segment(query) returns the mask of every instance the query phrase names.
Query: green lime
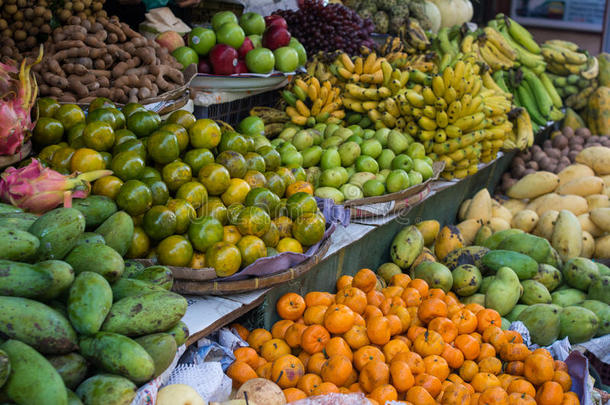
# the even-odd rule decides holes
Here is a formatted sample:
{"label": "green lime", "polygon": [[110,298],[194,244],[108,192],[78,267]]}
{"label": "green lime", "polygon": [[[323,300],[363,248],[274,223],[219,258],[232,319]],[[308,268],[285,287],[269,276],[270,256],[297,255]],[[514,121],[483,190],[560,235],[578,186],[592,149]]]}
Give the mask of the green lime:
{"label": "green lime", "polygon": [[149,135],[155,131],[160,126],[161,120],[160,116],[156,113],[149,111],[137,111],[128,116],[126,113],[127,119],[127,129],[131,130],[136,136],[140,138],[145,137]]}
{"label": "green lime", "polygon": [[188,147],[190,141],[189,137],[188,132],[184,127],[178,124],[166,123],[158,129],[161,130],[165,130],[173,133],[177,136],[179,148],[181,153],[185,151]]}
{"label": "green lime", "polygon": [[266,166],[265,161],[263,157],[257,153],[253,152],[247,152],[244,157],[246,161],[246,166],[247,170],[252,170],[257,171],[263,173],[266,171]]}
{"label": "green lime", "polygon": [[136,112],[143,111],[147,111],[145,107],[140,104],[136,103],[127,103],[121,110],[121,111],[127,119],[129,116]]}
{"label": "green lime", "polygon": [[142,139],[128,139],[112,148],[112,152],[114,156],[122,152],[128,151],[132,151],[137,152],[144,160],[147,155],[146,147]]}
{"label": "green lime", "polygon": [[170,199],[166,205],[175,214],[177,219],[175,232],[181,234],[185,233],[187,231],[190,224],[196,217],[196,212],[194,208],[186,201],[181,199]]}
{"label": "green lime", "polygon": [[215,147],[221,142],[221,128],[213,120],[207,119],[199,119],[192,124],[189,129],[190,144],[195,148],[205,148],[210,149]]}
{"label": "green lime", "polygon": [[195,116],[187,111],[183,110],[177,110],[170,114],[166,122],[169,123],[177,124],[182,126],[188,130],[196,121]]}
{"label": "green lime", "polygon": [[84,140],[82,136],[86,123],[82,122],[70,128],[67,134],[67,138],[69,145],[76,149],[85,147]]}
{"label": "green lime", "polygon": [[97,121],[86,124],[82,135],[85,145],[90,148],[99,151],[104,151],[109,150],[113,146],[115,138],[113,129],[111,125],[105,122]]}
{"label": "green lime", "polygon": [[32,140],[37,147],[43,147],[61,142],[64,132],[64,128],[62,124],[59,120],[45,116],[38,119],[32,135]]}
{"label": "green lime", "polygon": [[85,121],[85,114],[79,106],[75,104],[62,104],[57,110],[54,115],[54,118],[58,120],[63,124],[64,130],[68,130],[78,123]]}
{"label": "green lime", "polygon": [[195,248],[200,251],[204,252],[215,243],[222,241],[224,232],[222,224],[216,219],[209,216],[198,218],[192,221],[188,229],[188,233],[189,239]]}
{"label": "green lime", "polygon": [[191,244],[184,236],[178,235],[171,235],[160,242],[156,249],[155,248],[157,254],[159,263],[163,265],[183,267],[188,266],[193,256],[193,249]]}
{"label": "green lime", "polygon": [[210,195],[221,195],[229,188],[231,177],[229,171],[222,165],[215,163],[210,163],[203,166],[198,173],[198,177],[200,181],[205,187]]}
{"label": "green lime", "polygon": [[133,139],[137,139],[137,136],[131,131],[127,129],[119,129],[114,131],[115,135],[115,141],[114,146],[116,146],[128,140]]}
{"label": "green lime", "polygon": [[274,147],[268,146],[264,146],[256,150],[257,153],[262,156],[265,162],[266,168],[267,170],[272,171],[276,170],[280,166],[281,162],[281,157],[278,151],[273,148]]}
{"label": "green lime", "polygon": [[232,178],[243,178],[247,170],[245,158],[240,153],[233,151],[224,151],[219,154],[216,158],[216,163],[220,164],[227,168]]}
{"label": "green lime", "polygon": [[141,155],[135,151],[125,151],[119,153],[113,157],[111,164],[111,169],[114,175],[125,181],[139,178],[145,166],[145,162]]}
{"label": "green lime", "polygon": [[142,171],[140,174],[139,178],[140,180],[151,179],[156,179],[161,180],[161,173],[156,169],[152,167],[146,166]]}
{"label": "green lime", "polygon": [[177,221],[174,212],[162,205],[155,205],[144,214],[142,226],[147,235],[152,239],[156,240],[160,240],[172,235],[175,231]]}
{"label": "green lime", "polygon": [[38,113],[39,117],[53,117],[57,111],[60,107],[60,104],[54,99],[47,97],[39,98],[37,103]]}
{"label": "green lime", "polygon": [[162,180],[166,183],[168,187],[171,192],[175,192],[181,185],[192,180],[192,172],[190,166],[183,162],[178,160],[176,160],[164,166],[162,170]]}
{"label": "green lime", "polygon": [[248,142],[245,137],[238,133],[233,131],[227,131],[222,134],[220,142],[217,149],[221,152],[229,150],[237,152],[243,155],[247,153],[249,147]]}
{"label": "green lime", "polygon": [[121,188],[116,198],[116,202],[119,208],[125,211],[132,216],[137,216],[146,212],[152,205],[152,194],[149,188],[141,181],[132,179],[125,182]]}
{"label": "green lime", "polygon": [[189,182],[182,184],[178,189],[176,193],[176,198],[185,200],[188,202],[196,209],[200,208],[203,204],[207,203],[208,194],[206,188],[200,183],[196,181],[189,181]]}
{"label": "green lime", "polygon": [[186,152],[183,158],[184,162],[188,164],[192,168],[192,172],[198,174],[202,167],[203,167],[207,164],[214,162],[214,156],[210,150],[203,148],[198,149],[192,149]]}
{"label": "green lime", "polygon": [[124,114],[119,110],[116,108],[112,107],[108,109],[113,113],[113,114],[115,118],[115,124],[113,127],[115,130],[124,128],[126,124],[126,118]]}
{"label": "green lime", "polygon": [[169,191],[166,184],[159,178],[146,178],[140,180],[148,186],[151,191],[152,195],[152,205],[162,205],[166,204],[169,199]]}
{"label": "green lime", "polygon": [[69,147],[65,146],[58,149],[53,155],[51,161],[51,167],[57,171],[61,173],[66,174],[70,173],[71,163],[72,156],[74,155],[76,149]]}
{"label": "green lime", "polygon": [[147,150],[149,155],[156,163],[165,164],[173,161],[179,157],[180,152],[177,138],[175,134],[171,132],[163,130],[158,130],[151,134],[147,141]]}
{"label": "green lime", "polygon": [[102,108],[115,108],[115,104],[109,99],[104,97],[98,97],[91,102],[88,108],[89,113],[90,113],[97,109]]}
{"label": "green lime", "polygon": [[94,122],[104,122],[110,125],[114,130],[116,127],[116,118],[114,113],[108,108],[99,108],[89,112],[86,118],[86,123],[88,124]]}

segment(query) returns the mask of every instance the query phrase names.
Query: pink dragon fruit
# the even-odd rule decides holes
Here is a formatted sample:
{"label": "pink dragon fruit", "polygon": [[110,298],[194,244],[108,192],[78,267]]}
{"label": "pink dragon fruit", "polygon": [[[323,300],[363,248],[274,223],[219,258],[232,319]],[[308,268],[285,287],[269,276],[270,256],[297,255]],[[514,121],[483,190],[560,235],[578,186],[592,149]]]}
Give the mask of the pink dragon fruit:
{"label": "pink dragon fruit", "polygon": [[98,170],[77,175],[65,176],[49,168],[44,168],[38,160],[32,159],[31,163],[25,167],[17,169],[10,166],[0,177],[0,200],[34,213],[44,213],[63,203],[65,207],[71,207],[71,198],[86,198],[91,188],[90,182],[113,173],[109,170]]}
{"label": "pink dragon fruit", "polygon": [[35,123],[31,118],[31,110],[35,102],[37,91],[37,86],[35,78],[30,71],[32,66],[41,61],[43,53],[41,47],[38,57],[33,64],[28,65],[25,58],[18,70],[16,65],[8,65],[0,62],[0,155],[11,155],[17,152],[21,145],[24,143],[27,132],[33,130]]}

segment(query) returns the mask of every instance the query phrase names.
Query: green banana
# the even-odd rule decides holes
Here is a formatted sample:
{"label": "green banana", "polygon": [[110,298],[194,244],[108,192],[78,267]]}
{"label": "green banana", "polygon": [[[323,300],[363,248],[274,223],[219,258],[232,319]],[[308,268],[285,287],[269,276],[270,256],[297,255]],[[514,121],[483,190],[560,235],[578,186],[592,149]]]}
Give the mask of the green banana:
{"label": "green banana", "polygon": [[514,20],[509,18],[510,17],[505,16],[505,23],[507,27],[508,31],[515,41],[520,44],[529,51],[535,54],[540,54],[541,50],[539,45],[535,42],[530,32]]}
{"label": "green banana", "polygon": [[294,107],[296,104],[297,98],[295,94],[288,90],[283,90],[281,93],[281,94],[284,99],[290,106]]}
{"label": "green banana", "polygon": [[440,48],[443,54],[450,54],[454,55],[457,53],[453,47],[449,38],[449,29],[448,27],[444,27],[438,32],[437,36],[439,43]]}
{"label": "green banana", "polygon": [[540,81],[543,85],[547,93],[551,99],[554,107],[558,109],[563,107],[563,102],[551,80],[545,73],[539,75]]}
{"label": "green banana", "polygon": [[295,85],[292,90],[292,91],[300,101],[305,101],[307,97],[307,93],[300,87]]}
{"label": "green banana", "polygon": [[578,92],[579,94],[579,89],[577,86],[573,85],[568,85],[564,87],[564,89],[566,92],[568,96],[577,94]]}
{"label": "green banana", "polygon": [[572,85],[576,85],[580,79],[581,78],[579,75],[571,74],[565,78],[568,84]]}
{"label": "green banana", "polygon": [[553,102],[545,87],[539,78],[531,71],[523,67],[523,79],[527,82],[532,93],[533,94],[539,111],[544,118],[548,118],[550,111]]}
{"label": "green banana", "polygon": [[583,89],[589,86],[590,85],[590,81],[586,79],[582,78],[580,78],[578,82],[575,84],[581,89]]}
{"label": "green banana", "polygon": [[492,76],[497,85],[505,92],[508,93],[512,93],[508,88],[507,84],[506,83],[503,70],[499,70],[495,72],[494,72]]}
{"label": "green banana", "polygon": [[517,52],[518,56],[518,60],[525,66],[532,68],[542,65],[542,66],[547,67],[543,57],[541,55],[530,52],[514,40],[507,30],[506,26],[502,26],[498,31],[507,41],[512,48]]}
{"label": "green banana", "polygon": [[539,110],[534,96],[526,80],[523,80],[517,89],[520,101],[521,101],[523,106],[527,109],[533,121],[540,125],[544,125],[547,123],[547,119],[542,116]]}
{"label": "green banana", "polygon": [[553,79],[553,83],[558,87],[564,87],[568,85],[567,78],[562,76],[557,76]]}
{"label": "green banana", "polygon": [[559,121],[563,119],[565,115],[562,111],[554,106],[553,106],[549,115],[550,120],[555,121]]}

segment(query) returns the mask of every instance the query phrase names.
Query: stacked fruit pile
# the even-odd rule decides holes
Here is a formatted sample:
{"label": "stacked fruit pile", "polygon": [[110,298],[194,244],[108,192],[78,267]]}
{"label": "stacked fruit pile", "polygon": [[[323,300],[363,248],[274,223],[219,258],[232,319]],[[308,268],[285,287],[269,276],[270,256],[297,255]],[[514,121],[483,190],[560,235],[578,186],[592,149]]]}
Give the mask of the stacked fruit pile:
{"label": "stacked fruit pile", "polygon": [[0,206],[0,242],[3,246],[0,257],[3,280],[0,292],[0,331],[5,339],[0,346],[0,384],[4,400],[21,404],[114,403],[130,403],[135,396],[137,387],[162,373],[173,361],[177,348],[187,340],[188,330],[181,320],[187,308],[186,299],[170,291],[173,281],[171,270],[162,266],[145,267],[133,262],[124,262],[120,253],[112,247],[122,245],[125,251],[130,241],[125,239],[126,229],[121,224],[131,223],[129,216],[123,212],[116,212],[116,205],[109,200],[90,197],[72,208],[59,208],[38,217],[7,205]]}
{"label": "stacked fruit pile", "polygon": [[436,33],[440,27],[441,19],[437,7],[431,2],[424,0],[381,0],[377,1],[373,0],[355,0],[351,2],[347,2],[350,7],[356,9],[359,15],[364,19],[371,19],[375,25],[375,32],[383,34],[392,34],[397,35],[408,26],[412,24],[416,24],[425,30]]}
{"label": "stacked fruit pile", "polygon": [[[452,290],[465,303],[476,303],[495,310],[502,316],[505,324],[518,320],[524,322],[531,334],[534,344],[549,345],[559,338],[568,337],[573,344],[610,333],[610,301],[605,289],[609,281],[610,268],[583,257],[563,258],[553,246],[558,246],[556,239],[566,236],[565,218],[559,217],[555,225],[549,224],[555,236],[552,244],[543,237],[528,234],[519,229],[510,229],[510,225],[501,230],[494,230],[512,214],[498,203],[494,204],[484,189],[464,204],[461,215],[465,219],[456,226],[444,227],[439,234],[437,221],[427,221],[406,228],[396,235],[390,250],[393,262],[382,265],[378,272],[386,280],[403,271],[410,271],[410,276],[423,279],[433,288],[439,288],[446,292]],[[520,222],[520,214],[516,214],[512,220]],[[480,218],[483,211],[488,211],[487,218]]]}
{"label": "stacked fruit pile", "polygon": [[307,55],[304,47],[288,33],[286,21],[277,15],[264,18],[259,14],[251,12],[241,16],[239,20],[235,14],[225,10],[214,15],[212,19],[212,29],[196,27],[188,34],[188,46],[185,46],[184,40],[175,32],[169,31],[160,34],[156,40],[170,51],[175,58],[186,68],[191,64],[198,64],[198,73],[213,73],[217,75],[230,75],[250,72],[264,74],[270,73],[274,69],[283,72],[292,72],[307,62]]}
{"label": "stacked fruit pile", "polygon": [[276,382],[283,391],[287,402],[312,396],[333,393],[363,392],[372,404],[384,404],[388,401],[404,400],[414,404],[486,403],[498,403],[579,404],[578,396],[570,391],[571,378],[564,362],[554,360],[546,349],[529,350],[518,332],[502,330],[500,314],[475,303],[463,305],[453,293],[429,286],[426,281],[401,274],[393,276],[390,286],[381,288],[372,270],[362,269],[353,277],[344,275],[337,281],[337,293],[311,292],[304,297],[290,292],[278,300],[276,308],[281,320],[275,323],[271,330],[257,329],[250,331],[236,325],[238,332],[249,345],[235,350],[236,359],[227,370],[236,388],[258,376]]}
{"label": "stacked fruit pile", "polygon": [[40,99],[39,105],[40,118],[33,132],[33,140],[41,161],[62,173],[83,172],[106,168],[113,170],[113,175],[100,179],[93,184],[92,193],[109,197],[132,217],[136,226],[128,254],[132,258],[149,256],[166,265],[215,268],[219,276],[228,276],[258,259],[286,251],[300,252],[321,240],[325,231],[325,219],[318,210],[311,185],[304,181],[306,176],[304,169],[280,167],[281,156],[261,133],[263,129],[262,121],[254,117],[245,120],[239,125],[243,135],[207,119],[196,120],[192,114],[180,110],[174,113],[163,123],[158,114],[146,110],[139,104],[127,104],[120,112],[109,100],[98,99],[90,103],[87,118],[78,106],[66,104],[61,106],[51,99]]}
{"label": "stacked fruit pile", "polygon": [[288,24],[288,29],[305,47],[309,54],[314,54],[319,51],[332,52],[339,50],[352,54],[360,52],[362,46],[374,49],[374,43],[370,35],[375,27],[371,20],[361,18],[356,12],[338,3],[332,3],[325,5],[322,0],[303,0],[299,5],[299,10],[277,10],[274,14],[283,17]]}

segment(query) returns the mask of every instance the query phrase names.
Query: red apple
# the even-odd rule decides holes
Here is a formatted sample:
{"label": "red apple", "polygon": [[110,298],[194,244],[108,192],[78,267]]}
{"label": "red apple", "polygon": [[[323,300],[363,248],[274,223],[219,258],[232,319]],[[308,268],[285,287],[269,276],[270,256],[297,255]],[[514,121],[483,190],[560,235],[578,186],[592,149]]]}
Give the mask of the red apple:
{"label": "red apple", "polygon": [[282,47],[286,46],[290,43],[291,35],[287,29],[279,26],[275,26],[270,28],[266,30],[263,36],[262,43],[263,47],[273,50]]}
{"label": "red apple", "polygon": [[275,26],[279,26],[283,28],[287,29],[287,24],[284,18],[279,15],[275,14],[274,14],[267,16],[263,19],[265,19],[266,27],[268,29]]}
{"label": "red apple", "polygon": [[252,39],[245,37],[244,41],[238,50],[239,57],[240,59],[244,59],[246,55],[250,50],[254,49],[254,46],[251,40]]}
{"label": "red apple", "polygon": [[233,74],[238,74],[249,73],[246,63],[244,60],[239,60],[236,66],[235,66]]}
{"label": "red apple", "polygon": [[225,44],[216,44],[209,53],[209,57],[214,73],[220,75],[229,75],[233,73],[234,69],[238,62],[238,52],[233,48]]}
{"label": "red apple", "polygon": [[198,64],[198,73],[202,73],[209,74],[212,72],[212,68],[210,65],[209,61],[205,59],[201,59]]}
{"label": "red apple", "polygon": [[185,46],[185,43],[183,39],[177,32],[173,31],[167,31],[158,35],[155,39],[155,41],[165,48],[171,53],[176,49],[182,46]]}

